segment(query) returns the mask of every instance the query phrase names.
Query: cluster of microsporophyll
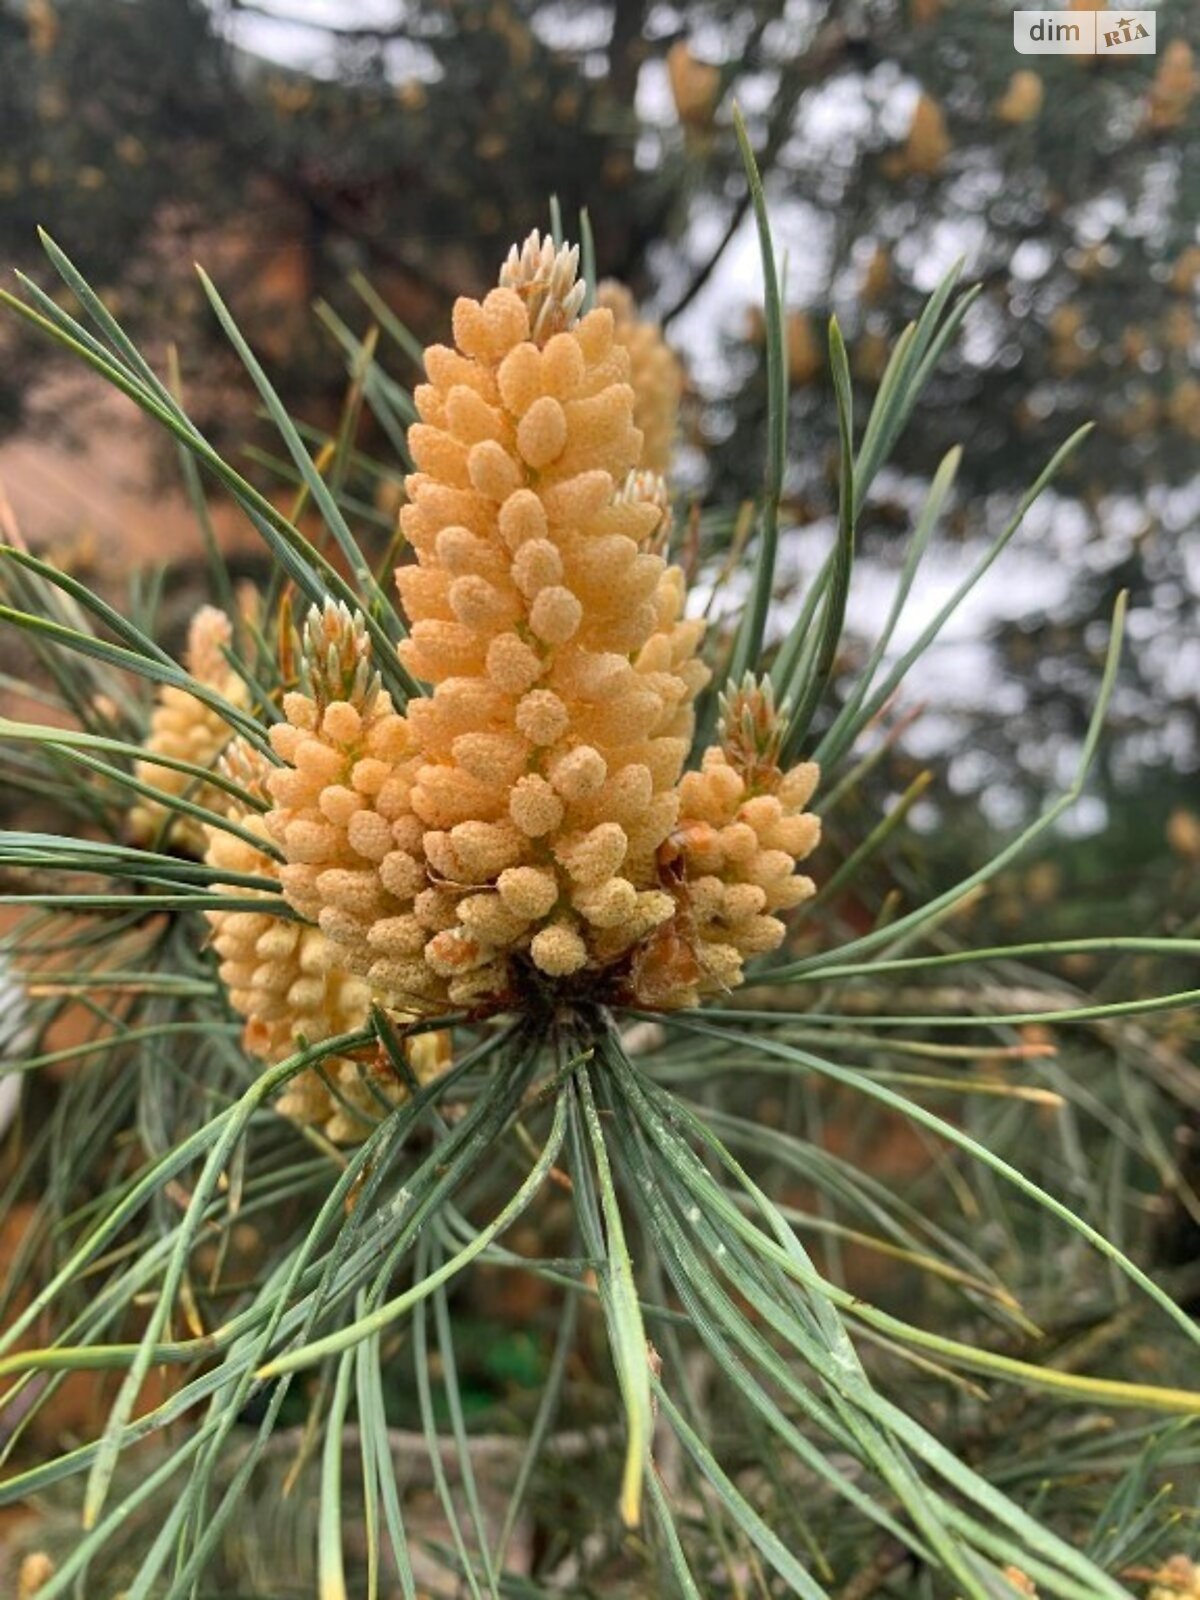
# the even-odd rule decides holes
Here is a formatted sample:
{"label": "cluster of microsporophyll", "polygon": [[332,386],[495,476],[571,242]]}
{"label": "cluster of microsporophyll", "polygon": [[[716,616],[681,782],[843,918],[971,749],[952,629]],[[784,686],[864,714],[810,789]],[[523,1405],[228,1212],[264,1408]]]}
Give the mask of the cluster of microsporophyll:
{"label": "cluster of microsporophyll", "polygon": [[606,280],[597,287],[597,304],[613,312],[615,340],[627,351],[630,363],[630,383],[634,391],[634,423],[644,436],[639,465],[644,471],[669,475],[679,423],[679,411],[683,388],[683,371],[679,359],[664,338],[658,324],[639,318],[631,292],[616,280]]}
{"label": "cluster of microsporophyll", "polygon": [[432,1016],[459,1007],[515,1007],[546,991],[675,1007],[740,981],[743,956],[778,945],[784,926],[772,914],[812,892],[793,866],[815,843],[816,821],[798,815],[815,782],[815,769],[745,778],[728,751],[711,753],[696,777],[680,782],[693,734],[693,701],[709,675],[696,655],[704,626],[684,617],[684,576],[655,552],[665,511],[663,486],[644,473],[627,353],[604,306],[582,315],[575,253],[533,237],[505,263],[497,290],[454,306],[455,348],[431,347],[408,442],[415,463],[400,524],[417,559],[396,573],[411,631],[399,651],[408,672],[433,687],[399,714],[370,671],[366,632],[338,607],[313,615],[305,635],[310,660],[340,664],[341,692],[288,694],[270,740],[286,766],[268,775],[268,832],[287,859],[279,878],[288,902],[327,936],[329,956],[385,1003]]}
{"label": "cluster of microsporophyll", "polygon": [[[278,1063],[299,1049],[364,1027],[372,999],[367,985],[332,962],[324,934],[314,924],[279,918],[265,904],[263,910],[208,910],[220,975],[234,1010],[247,1019],[242,1041],[250,1054],[269,1063]],[[380,1071],[374,1063],[334,1056],[292,1077],[276,1105],[281,1113],[302,1124],[319,1126],[336,1142],[360,1141],[378,1118],[381,1106],[404,1099],[409,1087],[389,1068]],[[231,831],[208,827],[206,861],[220,871],[277,879],[279,870],[272,854]],[[226,773],[247,792],[262,798],[269,764],[242,739],[232,741],[221,763]],[[406,1041],[405,1055],[415,1081],[426,1082],[449,1064],[449,1037],[443,1033],[428,1033]],[[267,839],[261,814],[226,799],[226,815],[246,833]],[[270,900],[270,892],[242,889],[241,896]]]}
{"label": "cluster of microsporophyll", "polygon": [[[332,602],[309,615],[298,654],[302,674],[269,738],[283,765],[273,768],[237,740],[218,713],[172,685],[160,691],[147,747],[153,752],[211,766],[228,745],[227,771],[270,801],[267,811],[232,809],[226,792],[205,785],[195,797],[265,843],[175,819],[174,844],[202,848],[218,871],[274,878],[299,921],[275,917],[266,890],[262,909],[209,912],[221,974],[253,1055],[270,1062],[363,1025],[374,1000],[407,1018],[513,1006],[553,992],[675,1010],[740,983],[746,957],[778,947],[786,931],[778,915],[813,892],[794,867],[817,843],[818,822],[802,810],[816,785],[816,767],[778,768],[779,719],[768,695],[749,682],[725,708],[721,741],[684,777],[694,727],[693,702],[709,675],[697,656],[704,625],[684,617],[684,575],[663,558],[670,499],[662,476],[649,469],[630,378],[631,349],[606,306],[582,315],[575,254],[533,238],[511,255],[492,294],[454,307],[455,348],[430,348],[409,443],[415,463],[401,524],[417,560],[396,574],[412,631],[399,650],[408,671],[433,687],[399,714],[380,684],[363,622]],[[355,1060],[333,1060],[292,1080],[280,1109],[343,1140],[362,1136],[379,1099],[397,1100],[405,1089]],[[193,620],[186,662],[195,677],[240,706],[247,697],[227,658],[231,623],[208,607]],[[446,1038],[425,1034],[408,1051],[418,1081],[445,1066]],[[170,794],[195,793],[195,780],[147,760],[138,772]],[[643,411],[663,417],[662,363],[641,364]],[[145,839],[173,815],[158,803],[135,808],[133,830]]]}
{"label": "cluster of microsporophyll", "polygon": [[677,917],[639,952],[634,985],[640,1001],[669,1010],[696,1003],[702,996],[739,986],[746,957],[777,949],[787,929],[776,913],[791,909],[814,894],[815,884],[794,868],[815,849],[820,837],[820,818],[804,809],[818,784],[819,768],[809,761],[783,771],[778,764],[781,724],[768,683],[760,686],[750,675],[723,703],[719,744],[704,751],[700,770],[685,773],[680,784],[681,820],[661,855],[663,869],[673,876],[678,906]]}
{"label": "cluster of microsporophyll", "polygon": [[284,891],[305,915],[313,910],[344,961],[381,991],[427,1009],[500,1002],[514,993],[514,955],[549,980],[611,967],[675,908],[658,883],[657,853],[678,819],[677,783],[692,737],[692,700],[709,675],[695,656],[703,626],[683,619],[683,576],[648,549],[663,517],[659,500],[625,490],[641,454],[625,351],[614,341],[612,314],[599,308],[580,318],[574,256],[534,240],[506,263],[501,284],[482,303],[461,299],[454,310],[455,348],[431,347],[408,444],[418,469],[409,479],[401,524],[417,559],[396,574],[412,633],[399,649],[408,671],[434,687],[399,719],[380,698],[365,714],[332,706],[317,725],[312,706],[290,699],[274,747],[294,769],[270,780],[276,806],[268,824],[287,857]]}
{"label": "cluster of microsporophyll", "polygon": [[[231,729],[218,710],[176,685],[159,686],[145,746],[149,757],[136,764],[134,777],[169,796],[182,797],[210,810],[224,811],[224,798],[220,790],[177,768],[156,764],[154,755],[187,762],[202,768],[213,768],[231,737]],[[225,613],[212,606],[203,606],[191,620],[183,663],[196,682],[217,692],[234,707],[243,708],[247,701],[245,684],[232,667],[226,653],[232,639],[232,625]],[[131,808],[128,827],[132,838],[142,844],[153,843],[169,825],[169,844],[192,855],[202,855],[205,844],[203,824],[184,813],[173,810],[168,803],[146,796]]]}

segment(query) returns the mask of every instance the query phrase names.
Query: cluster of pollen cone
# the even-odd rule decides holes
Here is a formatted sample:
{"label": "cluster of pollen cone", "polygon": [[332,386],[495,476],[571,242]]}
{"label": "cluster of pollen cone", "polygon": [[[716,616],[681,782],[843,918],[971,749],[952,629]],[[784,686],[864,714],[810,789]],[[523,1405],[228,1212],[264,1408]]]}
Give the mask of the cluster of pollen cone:
{"label": "cluster of pollen cone", "polygon": [[[457,1011],[531,1010],[553,999],[679,1008],[739,984],[746,958],[778,947],[786,930],[777,915],[813,892],[795,866],[817,843],[818,822],[804,810],[818,775],[810,764],[783,773],[776,762],[779,731],[769,695],[749,681],[725,701],[720,741],[685,775],[694,732],[694,702],[710,675],[698,656],[704,624],[686,617],[684,574],[664,559],[669,499],[662,477],[679,399],[679,368],[656,330],[638,323],[619,294],[585,312],[574,252],[533,237],[504,264],[497,289],[454,305],[452,345],[427,349],[401,527],[413,556],[396,574],[409,634],[398,647],[402,665],[427,691],[399,710],[381,685],[362,620],[332,603],[310,615],[301,639],[301,678],[269,734],[277,766],[235,741],[225,766],[259,806],[234,809],[241,834],[209,829],[208,858],[215,868],[275,879],[296,921],[250,910],[209,913],[222,975],[254,1053],[272,1060],[361,1024],[373,1002],[403,1017],[431,1019]],[[362,1136],[373,1101],[404,1090],[351,1060],[294,1079],[284,1109],[342,1139]],[[445,1040],[429,1032],[408,1046],[417,1080],[442,1068]]]}

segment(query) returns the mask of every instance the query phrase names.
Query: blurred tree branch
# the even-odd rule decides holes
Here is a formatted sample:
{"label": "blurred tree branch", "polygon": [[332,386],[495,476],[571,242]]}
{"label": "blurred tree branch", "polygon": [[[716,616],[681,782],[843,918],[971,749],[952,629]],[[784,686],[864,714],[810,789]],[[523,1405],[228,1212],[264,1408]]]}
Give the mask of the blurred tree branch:
{"label": "blurred tree branch", "polygon": [[[770,118],[766,138],[756,156],[765,183],[774,168],[779,154],[792,132],[797,106],[805,90],[829,74],[847,47],[848,35],[841,23],[830,23],[818,34],[810,50],[800,60],[787,79],[786,85]],[[747,188],[735,204],[720,237],[710,253],[693,273],[686,288],[662,315],[661,322],[665,328],[693,303],[710,279],[746,217],[750,204],[750,194]]]}

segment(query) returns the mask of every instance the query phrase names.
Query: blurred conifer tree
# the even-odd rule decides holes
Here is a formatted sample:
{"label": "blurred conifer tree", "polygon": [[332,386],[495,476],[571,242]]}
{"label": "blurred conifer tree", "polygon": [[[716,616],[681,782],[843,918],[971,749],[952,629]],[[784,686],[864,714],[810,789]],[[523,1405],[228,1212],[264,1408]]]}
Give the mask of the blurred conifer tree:
{"label": "blurred conifer tree", "polygon": [[[1079,725],[1091,684],[1089,623],[1128,585],[1136,653],[1127,712],[1144,730],[1125,750],[1125,762],[1178,770],[1197,760],[1195,677],[1170,641],[1198,619],[1183,540],[1196,512],[1200,259],[1200,12],[1190,0],[1167,0],[1158,10],[1158,55],[1113,60],[1016,54],[1007,10],[958,0],[699,0],[669,7],[644,0],[396,0],[394,7],[318,9],[285,0],[0,0],[0,245],[8,262],[32,261],[41,222],[105,285],[135,333],[176,339],[213,423],[235,424],[220,356],[196,347],[207,321],[190,270],[197,256],[212,267],[295,406],[319,421],[332,405],[340,367],[308,306],[320,294],[363,323],[346,279],[360,269],[419,335],[443,326],[448,295],[483,287],[512,239],[545,222],[547,195],[557,194],[569,226],[586,203],[604,272],[631,282],[686,345],[714,320],[729,334],[723,371],[699,374],[692,413],[695,479],[721,498],[754,493],[760,467],[747,443],[766,411],[761,355],[733,300],[757,298],[729,267],[750,223],[729,111],[736,94],[754,131],[781,240],[790,249],[791,511],[800,523],[829,513],[835,412],[823,352],[828,312],[843,320],[864,409],[881,373],[882,354],[949,261],[960,253],[984,292],[902,447],[894,505],[879,499],[863,521],[866,541],[913,515],[903,476],[923,481],[953,441],[970,442],[955,527],[966,537],[986,534],[1030,475],[1080,422],[1095,418],[1099,431],[1064,478],[1045,536],[1078,578],[1052,616],[1079,669],[1045,679],[1045,625],[1003,631],[1004,666],[1025,682],[1038,742]],[[28,364],[41,355],[9,324],[0,329],[0,424],[46,394]],[[250,47],[286,36],[291,66],[275,65]]]}

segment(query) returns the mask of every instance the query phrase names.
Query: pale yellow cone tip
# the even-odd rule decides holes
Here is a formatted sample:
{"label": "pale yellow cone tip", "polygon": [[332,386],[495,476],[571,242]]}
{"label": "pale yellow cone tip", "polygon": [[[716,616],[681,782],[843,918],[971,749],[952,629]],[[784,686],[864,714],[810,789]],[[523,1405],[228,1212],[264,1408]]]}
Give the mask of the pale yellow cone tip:
{"label": "pale yellow cone tip", "polygon": [[618,500],[630,504],[644,504],[656,507],[660,512],[661,520],[652,537],[652,548],[659,549],[667,544],[672,526],[672,507],[670,491],[666,479],[661,472],[644,469],[639,469],[629,473],[618,493]]}
{"label": "pale yellow cone tip", "polygon": [[302,685],[321,709],[333,702],[348,702],[361,712],[373,701],[380,689],[380,679],[372,664],[370,637],[361,613],[351,611],[344,603],[327,598],[323,606],[311,607],[304,626],[301,644]]}
{"label": "pale yellow cone tip", "polygon": [[516,291],[525,302],[529,317],[531,337],[540,344],[556,333],[571,329],[577,322],[586,292],[586,284],[578,277],[579,247],[565,244],[556,247],[552,238],[534,229],[520,248],[514,245],[500,271],[499,286]]}

